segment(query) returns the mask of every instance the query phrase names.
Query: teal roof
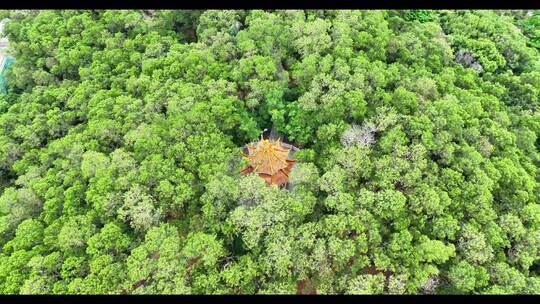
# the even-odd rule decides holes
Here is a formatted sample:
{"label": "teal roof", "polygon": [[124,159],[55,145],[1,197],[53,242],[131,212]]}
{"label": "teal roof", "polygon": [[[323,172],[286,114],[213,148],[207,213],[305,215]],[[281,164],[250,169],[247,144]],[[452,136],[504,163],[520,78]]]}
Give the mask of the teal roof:
{"label": "teal roof", "polygon": [[0,61],[0,93],[5,93],[7,92],[7,88],[4,76],[5,76],[5,71],[15,62],[14,58],[7,56],[6,57],[2,57]]}

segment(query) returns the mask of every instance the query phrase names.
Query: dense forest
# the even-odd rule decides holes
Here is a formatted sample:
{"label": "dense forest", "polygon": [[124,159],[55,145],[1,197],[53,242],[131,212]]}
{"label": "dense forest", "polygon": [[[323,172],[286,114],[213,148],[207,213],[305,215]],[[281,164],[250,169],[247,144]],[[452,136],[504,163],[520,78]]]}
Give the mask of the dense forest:
{"label": "dense forest", "polygon": [[[204,11],[144,10],[0,11],[0,19],[9,18],[3,30],[15,63],[5,72],[6,92],[0,94],[0,294],[525,294],[540,292],[540,11],[322,10],[210,10]],[[298,148],[288,187],[268,186],[257,174],[239,174],[246,162],[241,149],[260,138],[264,130],[272,129],[284,141]]]}

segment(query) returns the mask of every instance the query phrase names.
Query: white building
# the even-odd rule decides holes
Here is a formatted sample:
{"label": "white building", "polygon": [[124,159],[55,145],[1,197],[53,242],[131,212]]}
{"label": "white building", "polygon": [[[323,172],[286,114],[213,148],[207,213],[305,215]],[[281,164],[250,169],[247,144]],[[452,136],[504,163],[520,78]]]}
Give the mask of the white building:
{"label": "white building", "polygon": [[8,39],[4,37],[3,36],[3,27],[7,20],[8,19],[4,19],[0,21],[0,73],[1,73],[4,66],[4,63],[7,50],[9,43]]}

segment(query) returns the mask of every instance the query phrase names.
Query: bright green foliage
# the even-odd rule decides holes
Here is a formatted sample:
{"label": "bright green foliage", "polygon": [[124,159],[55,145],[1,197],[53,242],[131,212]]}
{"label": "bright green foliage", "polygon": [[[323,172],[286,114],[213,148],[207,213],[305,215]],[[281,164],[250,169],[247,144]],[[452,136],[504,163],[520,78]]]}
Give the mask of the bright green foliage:
{"label": "bright green foliage", "polygon": [[[523,294],[540,294],[540,113],[539,12],[513,11],[456,11],[298,10],[116,11],[44,10],[0,12],[11,20],[4,27],[15,62],[5,73],[8,91],[0,94],[0,294]],[[269,187],[256,174],[241,176],[241,147],[257,139],[263,129],[274,129],[284,141],[299,148],[287,188]]]}
{"label": "bright green foliage", "polygon": [[529,38],[528,44],[535,48],[540,49],[540,10],[535,10],[531,15],[518,21],[518,24],[521,28],[525,36]]}
{"label": "bright green foliage", "polygon": [[424,22],[434,21],[437,17],[437,11],[429,10],[410,10],[405,12],[404,16],[405,20],[409,21],[416,20],[423,23]]}

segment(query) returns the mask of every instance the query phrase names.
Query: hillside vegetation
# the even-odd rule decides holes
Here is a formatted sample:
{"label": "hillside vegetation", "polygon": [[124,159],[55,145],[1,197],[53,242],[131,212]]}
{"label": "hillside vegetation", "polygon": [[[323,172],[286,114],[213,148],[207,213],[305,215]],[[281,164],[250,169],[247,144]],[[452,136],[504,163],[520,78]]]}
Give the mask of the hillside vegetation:
{"label": "hillside vegetation", "polygon": [[[4,29],[15,64],[6,71],[7,93],[0,94],[0,294],[297,294],[426,294],[505,294],[540,293],[540,31],[540,12],[509,11],[317,11],[313,10],[191,11],[50,11],[1,11],[0,18],[10,18]],[[284,141],[299,148],[287,188],[269,186],[256,174],[241,175],[243,146],[259,139],[263,129],[273,129]]]}

